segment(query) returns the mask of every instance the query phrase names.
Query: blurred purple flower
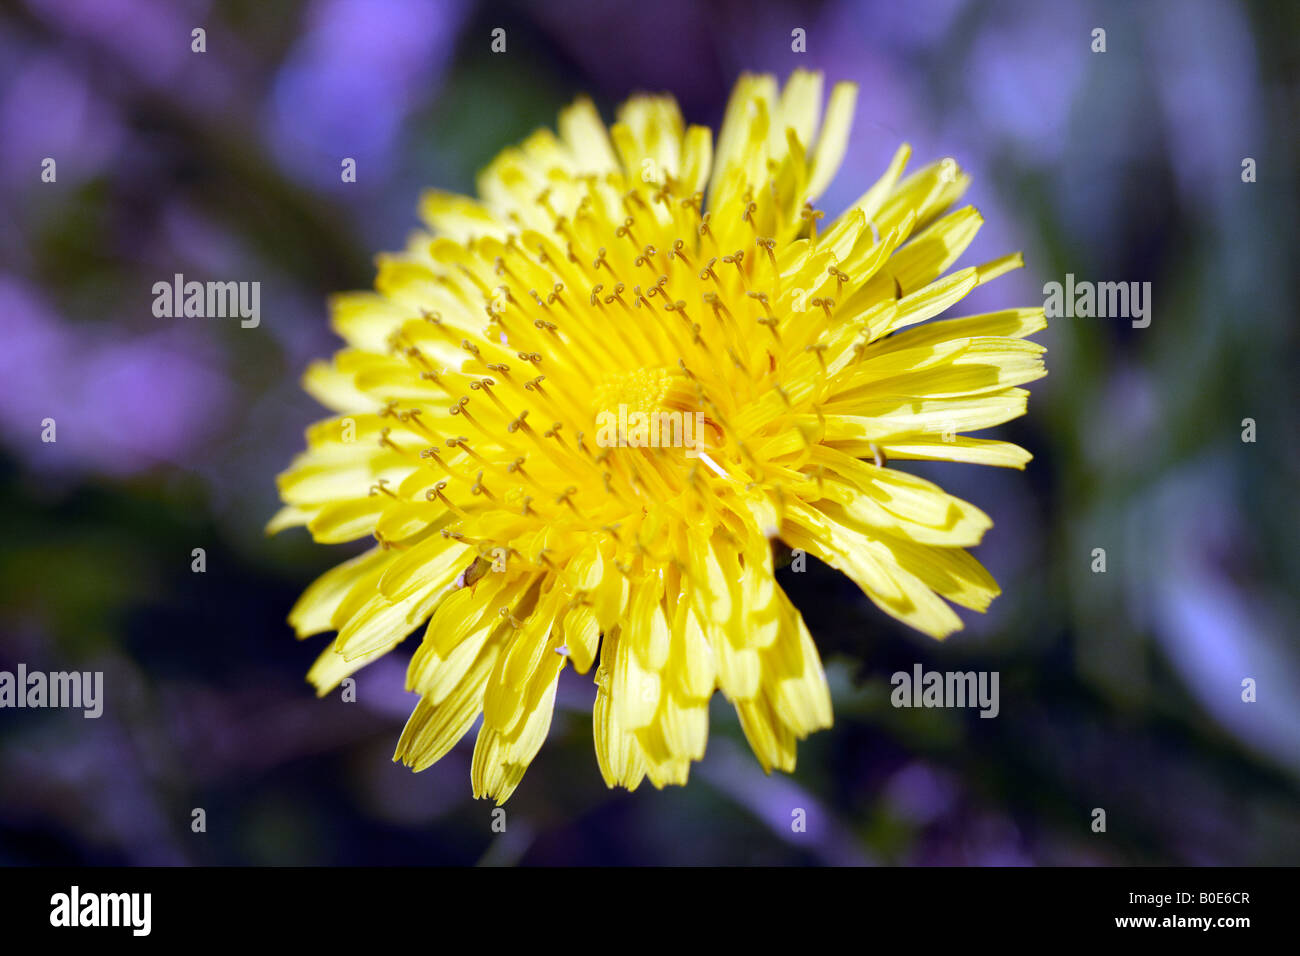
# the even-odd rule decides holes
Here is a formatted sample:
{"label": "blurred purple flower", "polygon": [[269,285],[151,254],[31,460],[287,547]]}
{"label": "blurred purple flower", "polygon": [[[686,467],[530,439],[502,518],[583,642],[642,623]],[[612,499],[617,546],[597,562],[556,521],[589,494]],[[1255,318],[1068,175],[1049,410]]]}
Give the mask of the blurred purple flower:
{"label": "blurred purple flower", "polygon": [[[552,0],[529,11],[553,42],[586,73],[579,84],[604,90],[620,98],[636,91],[671,91],[689,117],[696,110],[722,106],[717,97],[727,93],[735,76],[719,77],[715,45],[732,38],[741,43],[753,34],[748,24],[753,11],[726,24],[726,30],[718,30],[717,14],[704,5],[686,0],[661,0],[653,4],[595,4],[582,0]],[[664,42],[646,42],[654,36]]]}
{"label": "blurred purple flower", "polygon": [[[90,43],[111,57],[122,70],[155,88],[167,88],[187,66],[199,64],[190,58],[209,55],[192,52],[191,30],[200,27],[208,30],[207,16],[211,5],[204,0],[28,0],[31,10],[62,35]],[[202,81],[185,85],[184,92],[189,103],[207,98],[218,89],[212,63],[204,62]]]}
{"label": "blurred purple flower", "polygon": [[[1293,650],[1293,623],[1287,619],[1283,595],[1248,583],[1245,573],[1248,535],[1227,457],[1205,459],[1178,470],[1135,507],[1134,547],[1144,550],[1142,565],[1149,572],[1132,580],[1135,597],[1147,609],[1160,644],[1193,693],[1209,713],[1244,744],[1295,773],[1300,773],[1300,706],[1291,690],[1300,682],[1300,662]],[[1256,682],[1256,700],[1244,701],[1242,681],[1248,677]]]}
{"label": "blurred purple flower", "polygon": [[[824,864],[854,866],[869,865],[873,862],[851,830],[830,809],[792,777],[765,774],[750,754],[741,752],[739,747],[729,739],[710,741],[709,751],[696,773],[721,793],[750,812],[784,842],[801,847],[816,855]],[[802,829],[791,826],[796,821],[802,824]]]}
{"label": "blurred purple flower", "polygon": [[1261,143],[1256,109],[1258,76],[1245,9],[1225,3],[1174,4],[1165,2],[1141,10],[1147,17],[1146,39],[1154,64],[1151,72],[1165,116],[1169,154],[1182,196],[1192,209],[1204,209],[1207,199],[1222,206],[1240,185],[1240,162],[1247,156],[1257,157]]}
{"label": "blurred purple flower", "polygon": [[1078,3],[1057,3],[1048,7],[1035,3],[1020,4],[1001,22],[992,24],[978,34],[963,73],[968,100],[954,115],[966,126],[970,139],[983,142],[988,149],[1014,150],[1020,162],[1044,163],[1059,160],[1069,144],[1070,105],[1080,91],[1090,50],[1090,21]]}
{"label": "blurred purple flower", "polygon": [[10,79],[0,104],[0,167],[7,181],[25,188],[38,183],[44,157],[56,159],[59,183],[74,183],[95,174],[121,143],[121,131],[115,111],[94,93],[84,76],[61,56],[39,55],[25,59]]}
{"label": "blurred purple flower", "polygon": [[[229,397],[227,380],[210,366],[195,336],[181,328],[121,339],[65,325],[39,296],[17,278],[0,276],[0,311],[7,319],[6,349],[0,351],[0,435],[37,470],[90,470],[120,477],[162,463],[184,460],[222,423]],[[56,420],[57,442],[41,442],[42,419]]]}
{"label": "blurred purple flower", "polygon": [[883,797],[896,815],[919,825],[929,824],[950,813],[958,800],[958,787],[951,774],[916,760],[903,767],[889,780]]}
{"label": "blurred purple flower", "polygon": [[358,162],[358,182],[375,181],[392,166],[392,153],[404,118],[430,97],[449,58],[463,12],[461,0],[315,0],[306,15],[304,31],[280,69],[266,113],[267,134],[279,160],[289,171],[318,183],[339,182],[341,159],[349,156]]}

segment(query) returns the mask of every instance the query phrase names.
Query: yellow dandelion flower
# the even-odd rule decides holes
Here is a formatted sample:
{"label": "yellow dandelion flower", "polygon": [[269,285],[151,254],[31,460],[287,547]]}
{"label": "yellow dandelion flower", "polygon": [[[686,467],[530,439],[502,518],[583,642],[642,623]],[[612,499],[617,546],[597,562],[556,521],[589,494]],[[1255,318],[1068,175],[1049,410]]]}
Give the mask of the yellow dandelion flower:
{"label": "yellow dandelion flower", "polygon": [[305,591],[288,618],[299,636],[338,631],[308,676],[322,695],[428,621],[406,683],[419,697],[394,756],[419,771],[441,758],[482,717],[471,769],[474,795],[506,800],[547,736],[561,670],[595,671],[594,738],[599,769],[609,786],[680,784],[706,749],[708,701],[721,689],[764,769],[793,770],[796,741],[833,721],[824,671],[807,627],[775,580],[771,542],[776,538],[845,572],[882,611],[938,639],[962,626],[949,603],[983,611],[999,588],[968,551],[992,523],[981,510],[889,464],[900,459],[937,459],[1022,468],[1031,456],[1016,445],[963,435],[1024,414],[1027,382],[1043,376],[1042,347],[1023,340],[1046,325],[1041,307],[929,322],[976,287],[1022,264],[1019,254],[948,273],[982,223],[975,208],[950,209],[969,181],[951,159],[902,177],[910,149],[901,147],[881,179],[832,222],[813,206],[843,159],[857,92],[853,84],[836,84],[822,114],[822,76],[796,70],[782,90],[772,76],[742,76],[730,100],[716,146],[708,128],[686,125],[673,98],[634,96],[608,130],[586,98],[561,112],[557,134],[543,129],[499,156],[478,178],[478,200],[430,191],[419,206],[429,231],[415,234],[403,252],[379,257],[375,291],[337,296],[332,324],[347,346],[305,373],[306,390],[338,415],[308,429],[308,448],[278,480],[284,503],[269,530],[303,524],[320,543],[374,537],[376,546],[326,573]]}

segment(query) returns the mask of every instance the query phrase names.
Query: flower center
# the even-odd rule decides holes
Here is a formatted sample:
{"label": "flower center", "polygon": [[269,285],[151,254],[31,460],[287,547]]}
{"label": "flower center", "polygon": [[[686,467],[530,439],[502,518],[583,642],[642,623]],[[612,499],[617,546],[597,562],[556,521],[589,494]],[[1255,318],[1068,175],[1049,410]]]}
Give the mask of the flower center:
{"label": "flower center", "polygon": [[630,410],[648,414],[663,411],[693,411],[698,399],[697,391],[689,378],[682,371],[662,368],[640,368],[625,372],[615,372],[606,375],[593,391],[592,410],[594,414],[609,411],[616,412],[621,405]]}
{"label": "flower center", "polygon": [[592,403],[597,445],[607,448],[681,448],[692,459],[706,448],[715,448],[720,437],[717,427],[700,409],[700,392],[697,384],[681,370],[660,367],[607,374],[593,391]]}

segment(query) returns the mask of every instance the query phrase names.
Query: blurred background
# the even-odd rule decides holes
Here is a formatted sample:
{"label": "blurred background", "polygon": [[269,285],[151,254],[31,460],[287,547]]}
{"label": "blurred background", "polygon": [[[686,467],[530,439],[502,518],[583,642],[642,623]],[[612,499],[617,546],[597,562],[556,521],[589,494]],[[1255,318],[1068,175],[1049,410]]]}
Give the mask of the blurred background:
{"label": "blurred background", "polygon": [[[1300,862],[1300,677],[1295,284],[1300,93],[1300,5],[1287,2],[782,2],[478,4],[468,0],[38,0],[0,4],[0,670],[103,670],[105,715],[86,721],[79,711],[0,710],[0,864],[1294,864]],[[941,646],[888,620],[835,571],[779,572],[821,649],[832,684],[837,724],[800,745],[798,773],[764,777],[726,703],[715,699],[708,755],[685,788],[606,791],[590,740],[592,680],[566,672],[549,740],[509,804],[506,833],[491,831],[491,804],[470,799],[471,735],[436,767],[416,776],[390,759],[413,698],[402,690],[408,643],[358,676],[358,701],[317,700],[303,678],[325,638],[296,643],[283,618],[305,584],[356,549],[313,545],[302,530],[267,539],[261,529],[278,504],[273,478],[302,446],[303,427],[325,415],[297,385],[309,360],[332,353],[325,297],[371,284],[373,253],[402,246],[422,187],[472,192],[475,171],[586,90],[606,116],[631,91],[672,91],[689,121],[716,125],[738,72],[804,67],[862,84],[848,160],[821,205],[832,217],[878,176],[900,141],[911,142],[917,164],[951,154],[976,177],[969,195],[988,223],[960,266],[1023,249],[1028,266],[960,303],[957,314],[1042,302],[1045,281],[1150,281],[1154,306],[1148,329],[1121,319],[1057,319],[1043,335],[1050,377],[1033,385],[1029,416],[997,431],[1036,454],[1027,471],[908,464],[989,512],[996,524],[976,552],[1005,590],[990,610]],[[889,674],[915,665],[1000,672],[1001,714],[891,708]],[[185,277],[261,281],[261,321],[154,318],[152,284]],[[807,810],[807,833],[791,833],[791,809]],[[356,183],[340,182],[341,158],[356,159]],[[57,159],[57,183],[41,182],[43,158]],[[44,418],[57,420],[57,443],[40,441]],[[506,29],[506,53],[489,52],[495,27]],[[191,572],[191,550],[206,549],[206,573]],[[1106,809],[1107,832],[1092,833],[1093,808]],[[793,29],[806,30],[807,53],[791,52]],[[191,52],[193,28],[206,30],[206,53]],[[193,809],[206,810],[207,832],[191,832]],[[1242,702],[1242,679],[1256,680],[1258,700]],[[1106,549],[1107,572],[1092,572],[1094,548]],[[1257,182],[1242,182],[1244,158],[1256,160]],[[1106,53],[1091,52],[1096,27],[1106,29]]]}

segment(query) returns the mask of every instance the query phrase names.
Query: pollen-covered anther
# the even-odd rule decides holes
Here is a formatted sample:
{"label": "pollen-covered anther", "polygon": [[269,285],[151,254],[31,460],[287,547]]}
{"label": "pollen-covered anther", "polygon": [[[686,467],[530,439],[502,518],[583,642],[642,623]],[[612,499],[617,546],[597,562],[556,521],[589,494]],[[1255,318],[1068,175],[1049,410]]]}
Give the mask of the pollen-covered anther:
{"label": "pollen-covered anther", "polygon": [[723,262],[729,264],[735,264],[742,277],[744,275],[743,268],[743,262],[745,254],[743,250],[738,250],[733,253],[722,257]]}
{"label": "pollen-covered anther", "polygon": [[815,247],[817,236],[817,223],[825,217],[824,211],[815,209],[810,203],[805,203],[799,213],[800,219],[809,224],[811,245]]}
{"label": "pollen-covered anther", "polygon": [[491,492],[486,486],[483,480],[484,471],[480,470],[477,474],[474,482],[470,488],[471,495],[481,495],[491,500],[495,500],[495,496]]}
{"label": "pollen-covered anther", "polygon": [[631,228],[635,223],[635,218],[628,216],[622,225],[616,229],[615,234],[617,238],[628,238],[631,242],[634,248],[638,248],[642,245],[637,239]]}
{"label": "pollen-covered anther", "polygon": [[835,299],[830,297],[817,297],[809,300],[809,305],[822,308],[828,319],[832,317],[832,311],[835,305]]}
{"label": "pollen-covered anther", "polygon": [[550,197],[553,190],[549,187],[544,187],[537,195],[534,199],[535,203],[541,206],[554,218],[555,212],[550,203]]}

